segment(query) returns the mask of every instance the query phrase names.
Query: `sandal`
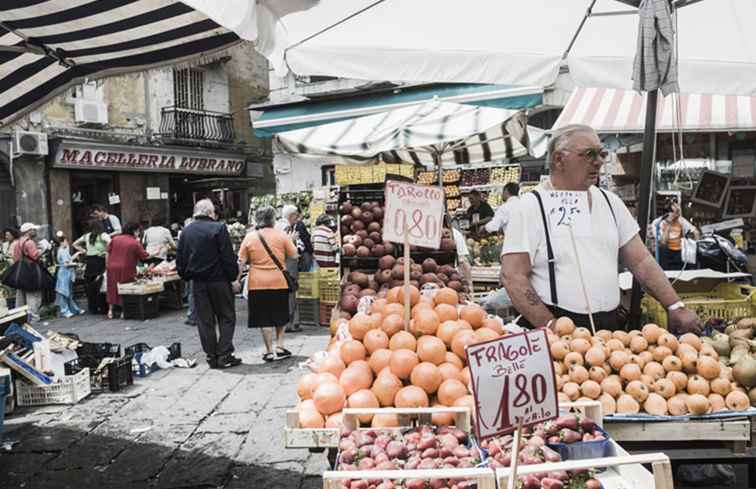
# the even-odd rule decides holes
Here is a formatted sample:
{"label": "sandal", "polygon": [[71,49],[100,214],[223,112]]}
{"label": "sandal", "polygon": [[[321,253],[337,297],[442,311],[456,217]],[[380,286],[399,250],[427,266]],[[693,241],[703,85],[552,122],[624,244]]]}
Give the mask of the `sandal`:
{"label": "sandal", "polygon": [[277,358],[279,359],[283,359],[292,356],[292,353],[288,350],[280,346],[276,346]]}
{"label": "sandal", "polygon": [[265,362],[271,362],[275,360],[276,359],[274,353],[272,352],[268,352],[264,354],[263,355],[262,357]]}

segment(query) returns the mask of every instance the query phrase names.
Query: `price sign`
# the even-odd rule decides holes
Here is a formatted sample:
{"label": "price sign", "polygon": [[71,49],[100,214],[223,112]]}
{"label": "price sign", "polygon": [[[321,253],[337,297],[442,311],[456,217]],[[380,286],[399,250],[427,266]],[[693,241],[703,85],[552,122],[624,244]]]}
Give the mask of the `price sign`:
{"label": "price sign", "polygon": [[583,191],[571,191],[551,190],[546,192],[544,205],[552,232],[556,232],[560,227],[563,228],[571,227],[575,236],[591,236],[591,223],[587,192]]}
{"label": "price sign", "polygon": [[386,207],[384,215],[383,234],[383,239],[397,243],[404,243],[406,230],[409,243],[412,245],[438,249],[440,245],[442,227],[444,192],[442,187],[416,185],[397,181],[387,181],[386,186]]}
{"label": "price sign", "polygon": [[507,336],[494,340],[468,346],[466,352],[476,405],[475,420],[476,433],[479,439],[510,433],[516,429],[518,417],[522,419],[524,427],[558,417],[558,401],[554,369],[545,330],[540,329]]}

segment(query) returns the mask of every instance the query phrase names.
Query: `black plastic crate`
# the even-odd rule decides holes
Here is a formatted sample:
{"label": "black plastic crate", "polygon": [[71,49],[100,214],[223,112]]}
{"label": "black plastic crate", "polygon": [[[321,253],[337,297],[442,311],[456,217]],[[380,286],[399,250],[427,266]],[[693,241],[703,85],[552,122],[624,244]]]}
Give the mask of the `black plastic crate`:
{"label": "black plastic crate", "polygon": [[133,384],[132,355],[128,354],[108,364],[106,369],[107,377],[107,384],[110,391],[116,392],[125,387]]}
{"label": "black plastic crate", "polygon": [[66,376],[70,376],[74,375],[79,372],[84,368],[81,364],[80,358],[76,358],[64,363],[64,372]]}
{"label": "black plastic crate", "polygon": [[160,303],[160,293],[155,293],[146,295],[121,295],[122,299],[123,315],[124,319],[133,319],[144,320],[157,317],[159,313]]}
{"label": "black plastic crate", "polygon": [[[151,346],[145,343],[138,343],[125,348],[125,354],[131,356],[135,361],[131,362],[133,366],[132,369],[133,373],[140,377],[145,377],[158,368],[144,365],[140,361],[141,355],[151,350]],[[169,352],[168,361],[171,361],[181,357],[181,342],[175,342],[168,347]]]}
{"label": "black plastic crate", "polygon": [[319,299],[297,299],[297,304],[299,316],[299,323],[303,325],[319,325],[320,315]]}
{"label": "black plastic crate", "polygon": [[80,368],[89,368],[92,372],[98,367],[103,359],[107,357],[121,357],[121,345],[108,343],[93,343],[81,342],[77,349],[78,361]]}

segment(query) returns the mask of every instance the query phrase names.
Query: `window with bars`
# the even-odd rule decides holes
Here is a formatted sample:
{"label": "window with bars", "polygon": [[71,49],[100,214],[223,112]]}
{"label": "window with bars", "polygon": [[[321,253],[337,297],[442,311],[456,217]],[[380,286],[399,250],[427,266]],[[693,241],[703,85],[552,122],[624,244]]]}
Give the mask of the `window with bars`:
{"label": "window with bars", "polygon": [[174,86],[174,99],[176,107],[189,109],[200,110],[204,110],[204,71],[193,68],[187,68],[180,70],[174,70],[173,74]]}

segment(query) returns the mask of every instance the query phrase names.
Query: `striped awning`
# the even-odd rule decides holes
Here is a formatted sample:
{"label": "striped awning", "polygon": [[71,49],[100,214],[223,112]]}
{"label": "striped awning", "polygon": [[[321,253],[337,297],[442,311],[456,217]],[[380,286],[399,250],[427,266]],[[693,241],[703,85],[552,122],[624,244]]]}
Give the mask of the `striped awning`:
{"label": "striped awning", "polygon": [[182,63],[229,47],[240,41],[237,35],[220,26],[203,14],[176,0],[3,0],[0,4],[0,125],[6,124],[83,79],[141,70],[170,63]]}
{"label": "striped awning", "polygon": [[514,158],[529,154],[529,136],[525,112],[436,101],[426,103],[353,119],[296,130],[279,133],[275,139],[277,145],[282,151],[302,156],[325,157],[354,162],[367,162],[379,159],[391,163],[405,162],[428,166],[438,164],[462,164]]}
{"label": "striped awning", "polygon": [[[681,129],[690,132],[707,132],[756,130],[756,97],[729,95],[691,94],[672,95],[659,99],[657,110],[657,132],[673,132]],[[630,90],[593,88],[576,88],[552,129],[557,129],[570,124],[587,124],[601,133],[642,133],[644,129],[646,102],[645,96]]]}

